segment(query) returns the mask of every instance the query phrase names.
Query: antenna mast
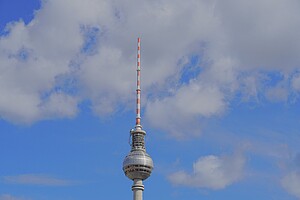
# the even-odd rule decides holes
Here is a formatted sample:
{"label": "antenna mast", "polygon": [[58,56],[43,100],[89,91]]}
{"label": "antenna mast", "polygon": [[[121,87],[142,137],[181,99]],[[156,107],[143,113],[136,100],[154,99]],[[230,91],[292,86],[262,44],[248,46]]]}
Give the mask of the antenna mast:
{"label": "antenna mast", "polygon": [[141,118],[140,114],[141,110],[141,86],[140,88],[141,79],[140,74],[141,76],[141,63],[140,58],[141,60],[140,48],[141,50],[140,42],[140,38],[138,38],[137,47],[137,81],[136,98],[136,128],[141,128]]}

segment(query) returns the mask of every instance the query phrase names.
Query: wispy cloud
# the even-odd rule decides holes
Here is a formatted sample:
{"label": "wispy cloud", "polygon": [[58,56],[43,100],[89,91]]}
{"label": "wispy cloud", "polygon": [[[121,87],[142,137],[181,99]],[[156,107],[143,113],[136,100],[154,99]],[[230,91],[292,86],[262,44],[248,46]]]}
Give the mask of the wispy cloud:
{"label": "wispy cloud", "polygon": [[295,155],[296,156],[291,158],[293,159],[290,159],[290,162],[286,162],[284,167],[286,168],[285,171],[285,173],[281,180],[281,184],[284,189],[290,194],[295,196],[300,199],[300,153],[299,153]]}
{"label": "wispy cloud", "polygon": [[4,194],[0,195],[0,200],[29,200],[31,199],[21,197],[17,197],[9,194]]}
{"label": "wispy cloud", "polygon": [[243,172],[246,160],[242,154],[233,154],[235,155],[218,156],[212,155],[201,157],[193,164],[193,172],[189,173],[185,171],[179,171],[174,173],[169,176],[169,180],[176,185],[182,185],[190,187],[206,188],[211,189],[222,189],[235,182],[239,181],[243,176]]}
{"label": "wispy cloud", "polygon": [[11,176],[7,176],[3,177],[3,181],[8,184],[13,184],[32,185],[51,186],[70,186],[78,183],[77,181],[73,181],[69,180],[56,178],[48,175],[38,174],[23,174],[21,175]]}

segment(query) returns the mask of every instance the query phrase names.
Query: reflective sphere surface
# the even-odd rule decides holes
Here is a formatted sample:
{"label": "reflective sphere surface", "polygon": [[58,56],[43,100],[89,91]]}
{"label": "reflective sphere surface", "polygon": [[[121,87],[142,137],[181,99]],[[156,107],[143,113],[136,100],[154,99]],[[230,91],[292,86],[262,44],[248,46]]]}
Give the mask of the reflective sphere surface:
{"label": "reflective sphere surface", "polygon": [[130,179],[139,179],[143,180],[147,179],[150,175],[152,171],[153,167],[153,162],[151,158],[145,151],[141,150],[134,150],[136,151],[131,151],[125,158],[123,164],[123,170],[126,176]]}

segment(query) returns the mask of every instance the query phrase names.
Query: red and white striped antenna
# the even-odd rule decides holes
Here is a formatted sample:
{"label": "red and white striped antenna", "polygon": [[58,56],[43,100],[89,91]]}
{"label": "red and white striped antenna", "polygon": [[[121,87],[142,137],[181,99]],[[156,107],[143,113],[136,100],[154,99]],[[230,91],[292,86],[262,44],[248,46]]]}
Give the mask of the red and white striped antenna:
{"label": "red and white striped antenna", "polygon": [[141,128],[141,114],[140,116],[141,108],[141,89],[140,85],[141,81],[141,55],[140,51],[141,47],[140,43],[140,39],[138,36],[137,47],[137,81],[136,98],[136,128]]}

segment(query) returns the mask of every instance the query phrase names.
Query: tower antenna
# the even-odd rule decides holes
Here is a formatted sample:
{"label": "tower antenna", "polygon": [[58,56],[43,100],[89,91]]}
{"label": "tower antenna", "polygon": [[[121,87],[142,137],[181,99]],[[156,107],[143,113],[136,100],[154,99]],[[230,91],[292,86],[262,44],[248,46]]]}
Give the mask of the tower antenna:
{"label": "tower antenna", "polygon": [[137,47],[137,81],[136,98],[136,128],[140,127],[141,128],[141,95],[141,85],[140,87],[141,79],[141,47],[140,38],[138,38]]}

